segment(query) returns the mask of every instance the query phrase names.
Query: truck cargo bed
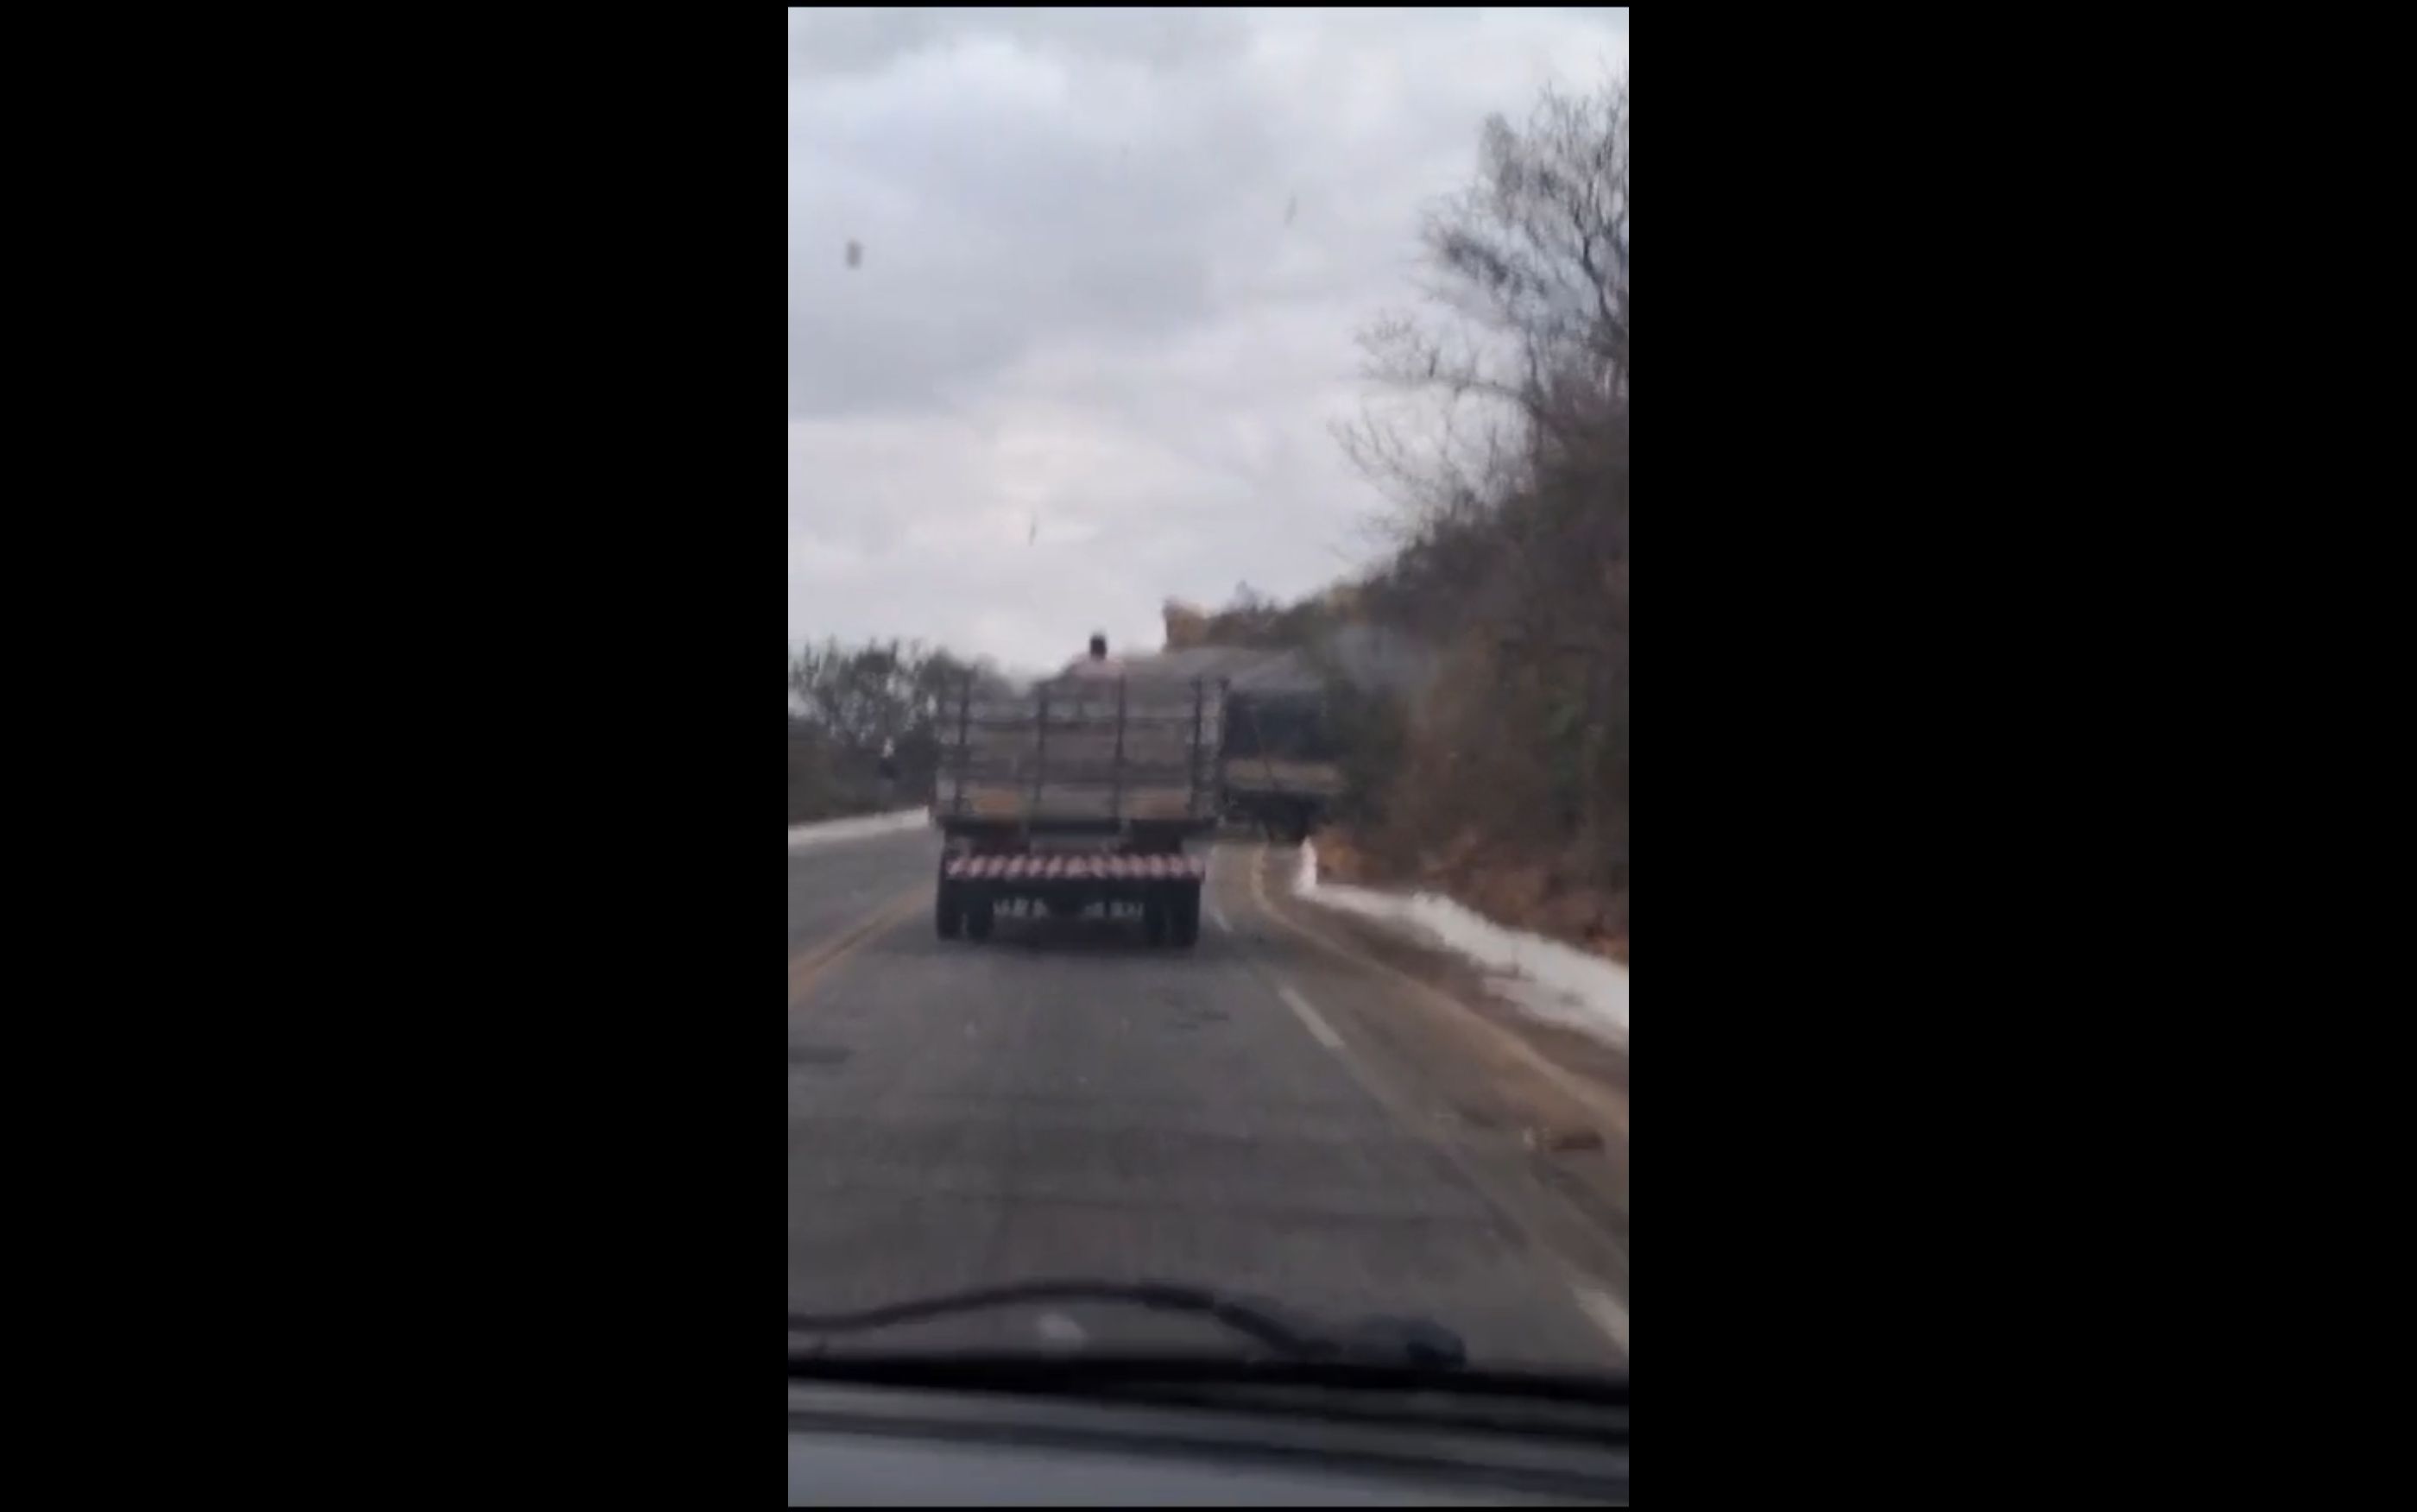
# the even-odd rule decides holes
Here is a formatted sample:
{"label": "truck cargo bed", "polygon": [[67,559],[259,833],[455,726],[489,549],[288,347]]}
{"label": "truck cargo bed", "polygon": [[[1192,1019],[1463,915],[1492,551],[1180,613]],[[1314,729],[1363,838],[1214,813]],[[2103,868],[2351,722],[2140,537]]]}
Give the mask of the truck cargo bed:
{"label": "truck cargo bed", "polygon": [[1185,832],[1213,824],[1220,807],[1219,768],[1224,705],[1224,688],[1206,679],[1162,681],[1063,677],[1038,685],[1024,697],[982,696],[969,680],[940,721],[942,747],[934,813],[944,828],[1093,831],[1167,826]]}

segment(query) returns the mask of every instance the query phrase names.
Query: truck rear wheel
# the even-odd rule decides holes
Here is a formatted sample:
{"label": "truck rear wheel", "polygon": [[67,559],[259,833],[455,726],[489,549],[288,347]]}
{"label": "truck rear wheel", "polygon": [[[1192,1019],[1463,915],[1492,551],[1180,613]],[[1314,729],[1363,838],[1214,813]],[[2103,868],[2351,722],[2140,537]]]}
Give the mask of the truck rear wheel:
{"label": "truck rear wheel", "polygon": [[937,936],[945,941],[958,938],[963,918],[960,901],[955,885],[943,880],[937,886],[935,903],[935,926]]}
{"label": "truck rear wheel", "polygon": [[965,927],[966,935],[973,941],[986,940],[991,933],[994,916],[994,900],[986,895],[977,895],[969,903],[965,911]]}
{"label": "truck rear wheel", "polygon": [[1152,946],[1162,945],[1165,939],[1168,924],[1168,913],[1166,900],[1154,890],[1145,898],[1143,904],[1143,924],[1146,942]]}
{"label": "truck rear wheel", "polygon": [[1198,936],[1200,909],[1200,890],[1196,885],[1184,888],[1177,893],[1172,900],[1174,905],[1170,921],[1173,943],[1179,947],[1190,947],[1195,944]]}

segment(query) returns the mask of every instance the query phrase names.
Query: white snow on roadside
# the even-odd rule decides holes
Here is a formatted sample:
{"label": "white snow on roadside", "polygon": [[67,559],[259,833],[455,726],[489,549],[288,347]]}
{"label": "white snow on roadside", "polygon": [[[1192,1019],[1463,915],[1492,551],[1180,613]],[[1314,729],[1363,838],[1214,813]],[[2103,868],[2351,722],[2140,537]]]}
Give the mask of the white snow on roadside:
{"label": "white snow on roadside", "polygon": [[796,825],[789,828],[789,848],[794,851],[801,848],[927,827],[930,824],[929,809],[920,808]]}
{"label": "white snow on roadside", "polygon": [[1293,889],[1297,896],[1319,904],[1412,928],[1477,963],[1493,976],[1490,982],[1524,1010],[1624,1048],[1628,1038],[1629,973],[1621,964],[1538,935],[1503,927],[1443,895],[1428,892],[1402,895],[1318,880],[1315,844],[1302,842]]}

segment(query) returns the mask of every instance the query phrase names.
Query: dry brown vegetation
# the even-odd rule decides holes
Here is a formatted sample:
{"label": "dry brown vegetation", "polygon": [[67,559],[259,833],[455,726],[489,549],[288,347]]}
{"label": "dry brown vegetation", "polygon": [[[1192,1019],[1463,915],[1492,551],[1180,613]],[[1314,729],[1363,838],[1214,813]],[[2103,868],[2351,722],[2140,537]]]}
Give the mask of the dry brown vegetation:
{"label": "dry brown vegetation", "polygon": [[1352,612],[1413,632],[1443,651],[1439,674],[1401,716],[1386,783],[1364,795],[1334,854],[1367,878],[1441,885],[1484,914],[1625,956],[1628,927],[1628,622],[1627,88],[1623,79],[1582,99],[1548,93],[1525,127],[1488,121],[1476,183],[1433,214],[1422,235],[1430,277],[1422,314],[1386,316],[1363,339],[1379,398],[1341,438],[1356,461],[1397,501],[1392,555],[1352,597]]}

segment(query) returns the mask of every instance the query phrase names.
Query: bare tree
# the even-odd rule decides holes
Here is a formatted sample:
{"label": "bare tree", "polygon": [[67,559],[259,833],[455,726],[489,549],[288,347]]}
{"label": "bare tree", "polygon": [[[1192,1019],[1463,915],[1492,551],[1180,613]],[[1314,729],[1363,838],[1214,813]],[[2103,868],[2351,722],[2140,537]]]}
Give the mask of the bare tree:
{"label": "bare tree", "polygon": [[1595,446],[1626,402],[1628,373],[1628,86],[1623,77],[1583,98],[1547,89],[1524,129],[1494,115],[1482,127],[1478,179],[1430,213],[1421,234],[1430,271],[1422,286],[1432,316],[1387,314],[1362,333],[1366,372],[1387,398],[1339,434],[1353,461],[1420,519],[1461,516],[1528,482],[1538,456]]}
{"label": "bare tree", "polygon": [[996,684],[995,670],[915,642],[872,642],[851,646],[830,639],[791,655],[791,822],[866,809],[883,797],[882,780],[893,782],[897,793],[926,792],[938,762],[937,726],[971,674]]}
{"label": "bare tree", "polygon": [[1403,507],[1390,522],[1395,552],[1363,589],[1364,601],[1446,648],[1446,670],[1414,710],[1402,748],[1402,789],[1417,797],[1396,839],[1406,855],[1452,834],[1496,851],[1505,867],[1544,866],[1565,885],[1617,899],[1618,930],[1625,932],[1628,768],[1628,92],[1622,78],[1582,98],[1547,90],[1524,127],[1487,120],[1474,183],[1430,213],[1421,230],[1425,305],[1415,314],[1389,313],[1361,336],[1376,398],[1341,439],[1353,461]]}

